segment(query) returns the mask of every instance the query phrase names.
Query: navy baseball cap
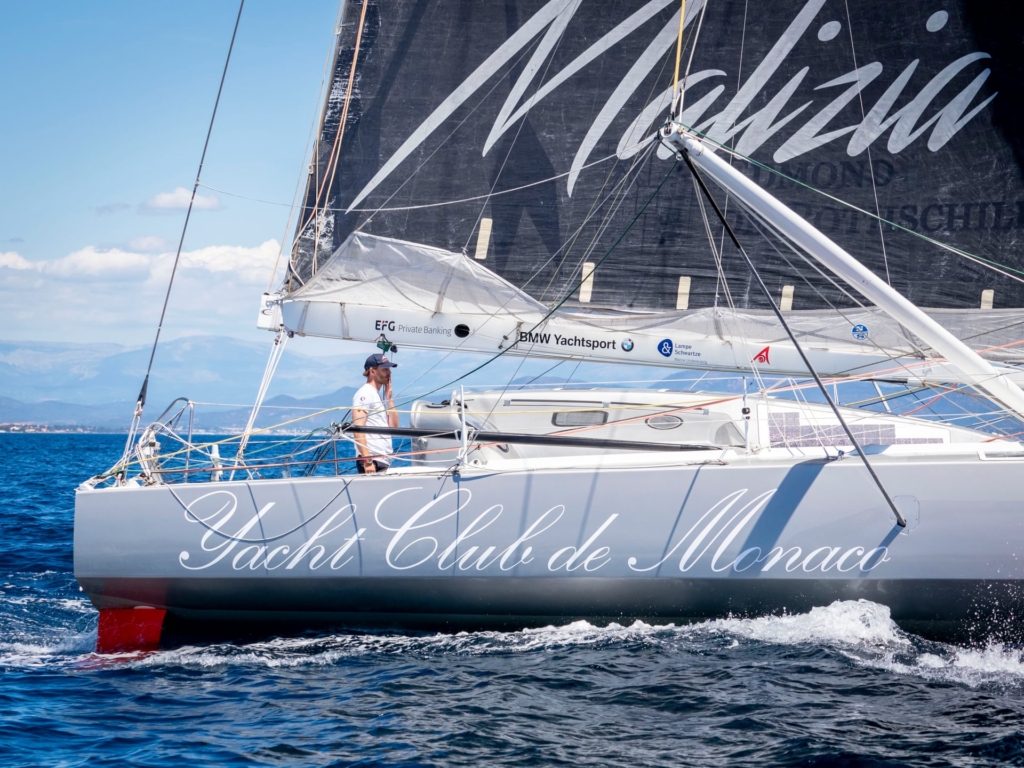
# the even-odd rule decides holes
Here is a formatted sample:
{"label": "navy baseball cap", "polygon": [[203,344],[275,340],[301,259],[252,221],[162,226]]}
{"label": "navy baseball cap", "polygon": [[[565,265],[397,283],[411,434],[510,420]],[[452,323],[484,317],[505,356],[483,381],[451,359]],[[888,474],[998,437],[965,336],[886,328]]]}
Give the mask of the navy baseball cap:
{"label": "navy baseball cap", "polygon": [[364,364],[364,370],[368,370],[375,367],[392,368],[397,367],[397,364],[389,361],[385,358],[383,354],[377,353],[367,358]]}

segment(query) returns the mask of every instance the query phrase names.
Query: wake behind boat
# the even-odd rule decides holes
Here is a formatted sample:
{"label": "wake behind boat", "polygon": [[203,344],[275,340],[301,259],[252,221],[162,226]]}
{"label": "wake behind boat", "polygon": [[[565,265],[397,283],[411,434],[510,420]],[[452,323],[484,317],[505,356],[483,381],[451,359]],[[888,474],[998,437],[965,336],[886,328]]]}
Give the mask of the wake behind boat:
{"label": "wake behind boat", "polygon": [[[803,611],[841,599],[866,599],[886,605],[904,628],[938,636],[1019,635],[1024,573],[1019,556],[1024,392],[1019,388],[1017,321],[992,311],[974,316],[921,308],[734,165],[752,161],[694,123],[684,98],[692,79],[680,71],[685,27],[693,48],[708,5],[695,1],[666,18],[677,66],[673,86],[617,153],[629,165],[573,232],[529,265],[487,260],[498,200],[469,198],[476,251],[457,251],[373,231],[384,208],[354,210],[402,161],[393,159],[366,179],[334,180],[344,136],[358,138],[359,123],[347,126],[368,4],[347,8],[360,15],[351,46],[339,52],[289,269],[278,289],[263,296],[259,324],[277,335],[247,430],[237,438],[202,444],[192,436],[193,404],[185,399],[140,432],[145,385],[123,460],[77,491],[74,574],[101,612],[99,644],[103,650],[156,644],[165,620],[195,628],[229,625],[441,628],[519,627],[573,621],[679,621]],[[368,342],[386,353],[399,344],[489,357],[518,356],[724,372],[746,378],[734,394],[606,388],[452,390],[447,399],[407,398],[408,427],[375,427],[339,420],[300,440],[265,443],[255,419],[288,339],[296,334]],[[672,307],[644,306],[634,262],[616,285],[613,256],[653,205],[683,205],[660,197],[680,173],[693,184],[686,202],[715,266],[716,304],[698,310],[688,307],[689,276],[679,277]],[[507,58],[527,40],[545,33],[514,89],[520,97],[580,3],[552,0],[498,51]],[[806,274],[825,309],[792,312],[793,286],[774,294],[744,242],[757,236]],[[409,439],[405,465],[368,477],[353,474],[353,441],[368,433]],[[874,396],[844,406],[840,389],[873,387]],[[809,2],[789,28],[809,25],[823,2]],[[667,164],[639,195],[638,181],[658,157]],[[424,123],[432,131],[450,115],[447,100]],[[730,274],[724,255],[730,245],[743,275]],[[614,287],[598,302],[595,285],[602,274]],[[636,12],[651,19],[669,4],[650,3]],[[940,414],[930,407],[940,398],[960,409]],[[479,69],[457,93],[481,87]],[[619,216],[623,201],[635,199],[630,216]],[[912,394],[906,414],[891,405]]]}

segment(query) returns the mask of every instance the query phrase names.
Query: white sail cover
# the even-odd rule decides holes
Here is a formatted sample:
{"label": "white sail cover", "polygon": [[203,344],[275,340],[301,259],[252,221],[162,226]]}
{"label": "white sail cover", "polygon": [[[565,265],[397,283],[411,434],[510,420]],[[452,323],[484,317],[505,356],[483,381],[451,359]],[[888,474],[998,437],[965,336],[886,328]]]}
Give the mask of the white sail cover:
{"label": "white sail cover", "polygon": [[[551,309],[466,255],[411,242],[354,231],[305,285],[283,296],[285,303],[324,303],[439,316],[475,318],[501,316],[527,327],[543,318]],[[727,342],[741,340],[762,346],[785,342],[787,336],[770,310],[735,310],[725,307],[640,313],[581,309],[578,304],[555,312],[544,325],[554,332],[563,324],[600,333],[631,334],[646,332],[660,337],[682,336]],[[924,359],[933,356],[926,346],[876,307],[838,310],[807,310],[786,312],[787,322],[807,348],[822,351],[879,354],[883,356]],[[1013,364],[1024,362],[1024,324],[1017,309],[971,310],[924,310],[936,321],[989,360]],[[688,362],[698,367],[705,361],[693,356]]]}
{"label": "white sail cover", "polygon": [[304,286],[288,295],[288,300],[350,304],[394,310],[423,311],[435,314],[490,316],[499,313],[516,317],[536,316],[546,311],[543,305],[481,265],[464,255],[424,245],[353,231],[322,267]]}

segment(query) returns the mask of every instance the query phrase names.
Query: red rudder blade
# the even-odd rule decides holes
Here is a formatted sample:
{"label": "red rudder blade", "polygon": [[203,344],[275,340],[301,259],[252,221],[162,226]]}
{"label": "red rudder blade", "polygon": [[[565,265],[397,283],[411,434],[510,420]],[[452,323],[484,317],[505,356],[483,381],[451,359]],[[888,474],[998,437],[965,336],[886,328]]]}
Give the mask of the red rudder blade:
{"label": "red rudder blade", "polygon": [[100,609],[97,645],[96,652],[102,654],[119,652],[156,650],[159,645],[163,622],[166,614],[166,610],[140,606],[135,608],[123,609]]}

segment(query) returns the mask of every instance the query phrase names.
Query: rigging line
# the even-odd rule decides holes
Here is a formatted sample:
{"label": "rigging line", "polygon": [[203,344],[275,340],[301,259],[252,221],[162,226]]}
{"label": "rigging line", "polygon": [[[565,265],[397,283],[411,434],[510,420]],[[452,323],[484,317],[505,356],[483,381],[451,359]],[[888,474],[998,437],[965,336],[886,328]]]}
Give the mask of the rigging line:
{"label": "rigging line", "polygon": [[[958,402],[955,397],[945,401],[964,413],[964,416],[946,416],[932,410],[933,414],[940,420],[947,423],[951,419],[974,418],[976,422],[976,428],[986,427],[999,432],[1004,431],[997,424],[1010,422],[1015,430],[1021,424],[1021,420],[1008,415],[1005,410],[976,412],[969,410]],[[990,399],[962,386],[953,388],[966,399],[985,406],[989,407],[994,404]],[[995,415],[999,415],[986,421],[981,421],[982,417]]]}
{"label": "rigging line", "polygon": [[[536,186],[549,183],[570,175],[574,171],[567,171],[560,174],[513,188],[456,200],[435,202],[408,206],[399,206],[372,208],[353,208],[351,212],[396,212],[434,208],[462,204],[521,191]],[[214,192],[253,202],[283,207],[295,207],[293,204],[256,198],[213,187],[207,184],[200,184],[200,186]],[[617,157],[616,152],[582,166],[581,170],[590,168]],[[326,207],[319,209],[323,212],[343,212],[348,209],[340,207]]]}
{"label": "rigging line", "polygon": [[[598,246],[600,239],[611,225],[614,217],[625,201],[629,190],[639,178],[640,174],[656,149],[656,145],[652,143],[642,155],[638,153],[631,162],[630,166],[623,175],[623,179],[614,186],[610,195],[605,198],[597,208],[599,210],[605,202],[612,201],[614,206],[604,213],[591,240],[584,248],[584,252],[577,261],[568,278],[570,282],[580,273],[587,258]],[[546,295],[579,239],[583,229],[582,225],[574,235],[569,245],[551,276],[541,295],[541,300]],[[605,190],[618,163],[616,162],[607,175],[601,189]],[[624,182],[635,169],[636,174],[627,186]],[[588,214],[588,219],[595,210],[593,203]],[[667,63],[667,57],[658,76],[662,74]],[[655,85],[652,86],[647,99],[653,95]],[[596,265],[590,274],[596,273]],[[649,126],[653,127],[653,119]]]}
{"label": "rigging line", "polygon": [[[497,77],[490,88],[477,102],[464,118],[458,122],[450,132],[389,196],[385,200],[381,207],[374,209],[360,209],[365,210],[372,210],[371,214],[360,226],[367,226],[379,212],[389,210],[384,207],[406,186],[433,157],[459,130],[475,113],[484,103],[499,85],[503,82],[504,78]],[[539,36],[530,46],[525,47],[516,60],[509,65],[510,70],[516,66],[540,44]]]}
{"label": "rigging line", "polygon": [[[908,389],[888,394],[881,394],[877,397],[873,397],[863,400],[848,403],[848,407],[855,408],[866,408],[871,405],[891,403],[893,401],[909,395],[915,394],[930,388],[928,387],[921,387],[913,389]],[[877,387],[876,381],[876,391],[881,392]],[[889,410],[887,415],[892,414]]]}
{"label": "rigging line", "polygon": [[[735,308],[729,286],[725,275],[720,253],[716,248],[713,235],[702,196],[695,178],[691,177],[694,187],[695,195],[709,241],[709,246],[713,254],[718,274],[719,283],[724,290],[730,310],[735,316]],[[750,367],[753,376],[762,390],[764,389],[764,383],[757,365],[754,361],[746,362],[744,359],[744,365]],[[744,324],[740,324],[740,337],[745,347],[749,342],[744,330]],[[731,347],[735,368],[741,368],[740,360],[736,357],[736,348]],[[715,316],[715,327],[721,339],[722,334],[719,328],[719,318]]]}
{"label": "rigging line", "polygon": [[[742,82],[742,71],[744,59],[745,45],[745,37],[747,22],[749,0],[745,0],[744,5],[744,12],[741,33],[741,39],[739,60],[736,87],[737,93],[740,91]],[[724,251],[725,228],[723,226],[719,241],[719,251]],[[727,192],[724,203],[724,214],[728,215],[731,197]],[[734,148],[737,141],[737,135],[733,134],[730,138],[730,148]],[[733,166],[733,157],[730,153],[729,158],[729,166]],[[717,307],[718,296],[716,287],[715,307]]]}
{"label": "rigging line", "polygon": [[[797,249],[768,222],[741,201],[739,206],[747,215],[750,222],[780,258],[784,260],[825,303],[851,325],[856,324],[842,309],[834,305],[776,246],[772,239],[766,236],[759,223],[774,233],[786,246],[792,252],[861,309],[869,309],[857,297],[853,295],[835,278]],[[905,340],[913,350],[924,359],[929,359],[924,351],[910,338],[899,324],[901,331],[897,332],[889,324],[889,319],[885,315],[877,317],[878,322]],[[905,371],[910,372],[905,363],[893,356],[890,351],[878,344],[876,340],[869,336],[868,340],[876,350]]]}
{"label": "rigging line", "polygon": [[205,140],[194,185],[187,210],[178,247],[172,268],[153,345],[151,351],[143,384],[137,401],[136,418],[140,417],[145,404],[149,378],[162,329],[173,284],[198,187],[214,123],[242,13],[245,0],[240,0],[240,3],[218,89]]}
{"label": "rigging line", "polygon": [[[517,345],[514,341],[510,346],[501,351],[501,352],[470,371],[451,381],[450,383],[421,394],[403,402],[402,405],[404,405],[417,397],[423,397],[453,384],[471,375],[499,357],[503,355]],[[420,380],[428,373],[445,361],[453,354],[461,348],[461,344],[466,342],[461,342],[459,346],[445,354],[442,360],[435,364],[429,369],[418,377],[405,389],[407,389]],[[524,287],[549,264],[554,259],[558,252],[556,251],[550,258],[535,271],[533,276],[524,284]],[[551,316],[558,307],[557,307],[549,312],[531,329],[531,331],[535,329],[549,317]],[[624,175],[623,179],[616,183],[616,187],[622,187],[629,178],[627,171],[627,175]],[[563,303],[580,286],[576,286],[571,288],[565,299],[563,299]],[[614,188],[613,191],[606,197],[605,201],[601,201],[601,206],[615,194]],[[584,222],[577,231],[577,234],[586,225],[587,221]],[[626,231],[635,224],[636,218],[629,226]],[[493,314],[484,324],[494,317]],[[530,351],[532,351],[534,345],[530,345]],[[646,156],[648,158],[651,156],[649,151]],[[634,182],[638,175],[633,178]],[[527,358],[529,355],[529,351],[526,356]],[[639,167],[642,169],[642,165]]]}
{"label": "rigging line", "polygon": [[[895,368],[888,370],[901,370],[909,376],[914,375],[908,365],[901,358],[897,358],[888,350],[869,337],[869,341],[880,354],[887,358],[889,362],[895,364]],[[819,297],[842,317],[849,325],[855,324],[842,310],[834,306],[822,292],[808,280],[804,278],[806,282]],[[799,272],[793,263],[772,244],[774,250],[795,272]],[[813,331],[805,332],[805,335],[816,336],[828,342],[828,336],[821,336]],[[916,348],[912,341],[908,340],[911,346]],[[810,266],[816,266],[805,259]],[[923,352],[919,351],[922,357],[925,357]],[[883,322],[883,317],[878,319]]]}
{"label": "rigging line", "polygon": [[[502,78],[496,78],[494,83],[465,116],[451,131],[409,175],[385,200],[382,206],[375,209],[357,209],[364,212],[368,210],[372,211],[371,215],[359,224],[359,228],[369,226],[378,212],[390,210],[384,207],[391,200],[405,187],[433,157],[458,131],[478,110],[502,81]],[[510,66],[514,67],[524,58],[531,53],[538,43],[536,41],[524,49]],[[289,269],[294,276],[302,282],[295,270],[294,259],[290,259],[289,264]],[[323,208],[322,211],[343,211],[348,210],[343,208]],[[319,175],[319,163],[314,163],[314,168],[318,179]],[[308,226],[308,221],[300,230]],[[296,240],[300,237],[297,231]]]}
{"label": "rigging line", "polygon": [[[520,120],[515,133],[494,179],[488,194],[480,206],[474,223],[469,229],[466,241],[461,251],[464,256],[468,255],[468,248],[479,225],[495,188],[513,152],[515,146],[528,120],[529,112],[529,107]],[[540,82],[543,83],[547,77],[563,38],[568,25],[564,23],[551,50],[546,56],[546,62]],[[455,264],[453,263],[439,291],[435,306],[435,313],[440,312],[448,286],[455,269]],[[571,3],[564,8],[559,16],[569,12],[570,16],[575,10],[581,0],[576,0],[575,6]],[[509,77],[514,70],[509,70]],[[538,42],[538,48],[543,44]]]}
{"label": "rigging line", "polygon": [[[672,165],[661,182],[599,262],[595,264],[594,270],[609,257],[644,213],[651,202],[655,199],[678,165],[678,159]],[[457,377],[446,384],[437,387],[418,396],[423,397],[448,387],[470,376],[506,354],[517,346],[517,342],[514,342],[468,372]],[[533,326],[529,332],[534,331],[554,314],[572,295],[582,284],[582,280],[576,285],[571,287],[565,294],[564,298],[553,307],[539,320]],[[411,401],[404,401],[403,405]]]}
{"label": "rigging line", "polygon": [[[506,383],[498,397],[494,398],[493,404],[484,418],[482,425],[485,429],[488,427],[490,419],[499,403],[503,398],[515,377],[519,372],[527,360],[528,356],[523,356],[515,371]],[[460,405],[462,409],[463,419],[465,422],[465,403],[460,401]]]}
{"label": "rigging line", "polygon": [[[610,256],[657,196],[678,165],[678,160],[676,160],[665,175],[661,182],[620,235],[599,261],[595,263],[592,271],[596,271]],[[583,279],[578,284],[565,293],[564,297],[536,324],[529,331],[535,330],[566,302],[583,284]],[[651,156],[652,152],[648,152],[647,158]]]}
{"label": "rigging line", "polygon": [[[626,201],[629,190],[633,185],[620,185],[613,207],[606,212],[590,242],[585,248],[569,276],[570,281],[574,280],[577,275],[583,275],[582,271],[587,260],[599,245],[601,239],[611,226],[615,216]],[[641,161],[634,161],[631,168],[627,172],[638,169],[633,181],[638,179],[643,168],[654,152],[649,150]],[[580,286],[587,277],[592,278],[596,272],[597,264],[581,280]]]}
{"label": "rigging line", "polygon": [[[717,293],[719,286],[724,290],[729,307],[734,316],[736,311],[732,296],[724,270],[720,251],[715,247],[714,239],[704,203],[696,178],[691,176],[694,186],[695,195],[709,241],[709,245],[715,260],[719,281],[716,285],[716,309],[717,307]],[[747,363],[744,359],[743,366],[750,368],[751,372],[761,391],[765,391],[765,383],[756,362],[752,360]],[[733,346],[731,350],[735,367],[739,369],[742,365],[736,355],[736,350]],[[739,333],[741,341],[746,345],[749,341],[741,323]],[[720,322],[716,313],[715,322],[715,328],[721,338]],[[666,148],[673,149],[661,141]]]}
{"label": "rigging line", "polygon": [[[1024,283],[1023,271],[968,252],[917,232],[837,197],[795,178],[789,176],[781,171],[752,158],[741,154],[726,145],[712,139],[694,129],[684,126],[703,141],[712,146],[721,149],[732,157],[738,158],[767,171],[798,186],[802,187],[845,207],[899,230],[928,243],[992,270],[1014,280]],[[1015,271],[1017,275],[1008,274]]]}
{"label": "rigging line", "polygon": [[[524,289],[556,258],[561,251],[567,247],[571,247],[573,239],[579,235],[589,222],[594,213],[595,209],[600,209],[607,202],[617,195],[619,190],[627,186],[631,186],[636,180],[637,176],[635,176],[631,179],[629,174],[636,168],[638,174],[644,165],[638,161],[634,161],[633,166],[626,173],[614,186],[611,192],[606,196],[604,200],[596,201],[588,213],[586,218],[577,229],[563,245],[542,264],[536,269],[531,277],[526,280],[522,287]],[[443,364],[453,354],[460,349],[465,342],[461,342],[459,346],[449,351],[437,362],[406,386],[402,391],[406,391],[439,365]],[[642,157],[643,161],[646,162],[654,148],[650,148]],[[466,376],[471,375],[476,369],[464,375]],[[494,315],[483,322],[486,324]],[[436,389],[430,392],[437,391]]]}
{"label": "rigging line", "polygon": [[[787,241],[783,239],[788,249],[799,257],[803,262],[855,303],[859,308],[870,311],[840,283],[794,247]],[[769,243],[778,256],[790,266],[819,297],[825,303],[851,325],[856,325],[855,320],[849,317],[843,309],[838,307],[827,298],[818,287],[799,271],[793,263],[766,237]],[[905,341],[914,353],[924,361],[931,359],[908,335],[902,325],[897,324],[899,332],[889,325],[890,320],[887,316],[872,313],[874,320]],[[906,372],[911,373],[908,365],[869,335],[867,340],[876,350]],[[807,335],[814,335],[829,341],[829,337],[810,331]],[[755,229],[761,232],[753,216],[750,220]],[[746,206],[742,206],[749,215],[753,213]],[[761,221],[762,224],[770,227],[767,222]]]}
{"label": "rigging line", "polygon": [[[494,179],[490,191],[482,204],[462,250],[464,254],[468,251],[469,245],[482,217],[491,196],[504,170],[521,133],[526,124],[532,104],[520,118],[516,132]],[[546,80],[552,64],[568,27],[568,23],[564,23],[557,39],[546,57],[547,61],[537,87],[538,91]],[[569,2],[557,16],[564,16],[568,12],[570,17],[578,7],[580,0],[576,0],[575,5]],[[559,19],[556,17],[551,23],[559,23]],[[509,69],[507,76],[511,76],[513,70]]]}
{"label": "rigging line", "polygon": [[557,362],[553,365],[524,384],[518,387],[518,390],[521,390],[528,386],[530,386],[539,379],[557,368],[567,361],[563,359]]}
{"label": "rigging line", "polygon": [[[1024,320],[1018,322],[1008,323],[998,327],[982,331],[974,335],[961,337],[961,340],[967,341],[983,337],[987,335],[997,333],[1015,328],[1024,324]],[[989,352],[1014,346],[1024,343],[1024,339],[996,346],[992,346],[979,351]]]}
{"label": "rigging line", "polygon": [[697,201],[706,233],[709,239],[709,246],[712,252],[718,276],[719,285],[724,291],[729,309],[735,312],[735,307],[725,274],[720,251],[715,242],[703,200],[695,179],[694,186],[695,197]]}
{"label": "rigging line", "polygon": [[[525,290],[535,278],[539,276],[565,248],[570,247],[573,241],[587,225],[594,214],[595,210],[599,210],[628,182],[633,183],[635,177],[631,180],[629,174],[633,169],[631,168],[613,187],[612,191],[602,200],[595,201],[583,222],[562,246],[543,263],[535,269],[533,273],[523,284],[521,289]],[[466,343],[467,339],[448,352],[437,362],[415,379],[402,390],[404,392],[437,367],[447,361],[450,356],[461,349],[462,345]],[[496,312],[485,320],[481,327],[491,320],[497,314]],[[498,310],[503,309],[513,297],[510,297]]]}
{"label": "rigging line", "polygon": [[[627,172],[614,186],[612,191],[602,200],[594,204],[587,216],[577,229],[563,245],[542,264],[538,267],[522,286],[523,290],[555,259],[562,250],[571,244],[572,238],[576,237],[590,221],[595,209],[600,209],[616,193],[616,189],[624,185],[630,178]],[[402,389],[400,394],[410,388],[432,371],[447,360],[456,352],[461,350],[461,346],[467,343],[468,339],[461,342],[455,348],[450,350],[438,361]],[[497,313],[485,319],[481,327],[487,324]],[[510,297],[499,309],[499,311],[503,309],[513,297]]]}
{"label": "rigging line", "polygon": [[[448,201],[444,201],[405,206],[395,206],[372,208],[353,208],[351,212],[371,213],[386,212],[397,212],[435,208],[474,202],[488,198],[514,193],[536,186],[549,183],[570,175],[574,171],[567,171],[551,177],[512,188],[475,196]],[[293,207],[293,204],[256,198],[216,188],[206,184],[199,185],[211,191],[245,200],[282,207]],[[617,157],[616,152],[582,166],[581,170],[590,168]],[[348,209],[341,207],[322,207],[321,212],[344,212]]]}
{"label": "rigging line", "polygon": [[681,114],[684,108],[685,102],[685,95],[694,55],[699,39],[708,2],[705,0],[700,12],[700,17],[690,47],[690,52],[683,80],[683,86],[679,93],[679,113]]}
{"label": "rigging line", "polygon": [[[673,107],[676,100],[680,98],[681,94],[679,88],[679,76],[680,66],[683,44],[683,40],[685,21],[685,14],[686,0],[681,0],[681,6],[679,16],[679,24],[677,36],[673,86]],[[674,107],[672,112],[673,118],[676,113]]]}
{"label": "rigging line", "polygon": [[[608,202],[614,199],[625,185],[624,181],[628,178],[630,173],[636,166],[636,160],[632,161],[620,181],[612,185],[611,192],[602,199],[601,196],[611,181],[620,161],[618,157],[606,175],[598,192],[594,197],[581,225],[552,257],[560,253],[562,254],[558,263],[552,271],[547,283],[539,293],[538,300],[543,301],[573,249],[579,240],[585,227],[604,206]],[[598,229],[608,217],[607,211],[602,220],[598,225]],[[545,266],[553,260],[549,259]]]}
{"label": "rigging line", "polygon": [[908,411],[904,411],[900,415],[904,417],[909,416],[925,408],[929,407],[940,399],[953,392],[958,391],[955,389],[951,389],[940,393],[931,399],[919,406]]}
{"label": "rigging line", "polygon": [[899,526],[904,528],[908,524],[874,470],[864,451],[850,429],[824,384],[793,333],[749,257],[737,238],[687,153],[682,152],[683,158],[690,170],[697,179],[703,192],[726,228],[727,227],[731,240],[740,252],[763,293],[769,301],[779,321],[784,327],[792,342],[848,437],[885,500],[895,516]]}
{"label": "rigging line", "polygon": [[[876,213],[880,218],[880,206],[871,153],[870,143],[867,147],[868,168],[871,181]],[[847,24],[851,47],[851,52],[854,71],[858,72],[858,67],[848,0],[844,0],[847,19]],[[883,227],[879,219],[878,227],[887,283],[891,286],[891,281]],[[862,125],[866,120],[866,115],[863,97],[863,88],[858,88],[857,94],[862,118]],[[858,85],[861,80],[858,73]]]}
{"label": "rigging line", "polygon": [[[565,253],[550,277],[547,284],[540,293],[539,299],[543,300],[575,245],[582,231],[582,226],[573,236]],[[609,170],[590,208],[584,219],[588,221],[596,209],[597,200],[607,187],[618,164],[618,159]],[[657,88],[657,84],[661,79],[669,62],[668,55],[663,56],[663,62],[658,74],[652,81],[645,103],[649,103],[652,99]],[[648,125],[647,131],[650,132],[656,121],[656,116]],[[625,175],[636,166],[636,159],[631,164]]]}
{"label": "rigging line", "polygon": [[332,37],[332,43],[325,58],[320,87],[316,101],[314,111],[302,157],[302,165],[296,179],[296,183],[288,216],[273,270],[268,281],[267,292],[272,290],[273,284],[295,212],[300,209],[299,198],[302,180],[309,175],[309,168],[312,157],[310,150],[310,145],[313,141],[313,136],[319,123],[318,115],[322,114],[321,102],[324,98],[327,77],[334,54],[335,48],[340,40],[341,23],[344,15],[345,0],[340,0]]}
{"label": "rigging line", "polygon": [[[758,222],[770,230],[794,253],[853,302],[862,308],[867,309],[856,296],[852,295],[838,282],[798,250],[768,222],[759,215],[741,202],[741,207],[748,216],[748,220],[782,259],[800,274],[789,260],[778,249],[772,240],[765,235],[758,225]],[[901,330],[897,333],[888,323],[888,318],[883,315],[876,318],[883,326],[899,336],[922,358],[922,362],[913,365],[923,364],[930,360],[940,365],[944,362],[944,358],[929,358],[925,351],[919,347],[901,325],[897,324]],[[912,376],[912,366],[893,356],[890,351],[880,345],[873,339],[869,338],[870,343],[881,353],[897,364],[896,368],[888,370],[902,370]],[[854,322],[839,308],[834,306],[806,277],[801,274],[802,279],[835,311],[851,324]],[[984,352],[996,350],[1001,347],[992,347],[987,349],[975,350],[980,354]],[[1007,347],[1019,342],[1013,342]]]}
{"label": "rigging line", "polygon": [[328,164],[329,180],[325,178],[314,199],[314,203],[310,218],[316,218],[312,264],[313,275],[317,270],[317,253],[321,231],[321,227],[317,213],[325,187],[329,197],[329,190],[333,184],[340,157],[340,149],[343,143],[347,119],[365,22],[366,13],[370,0],[363,0],[354,47],[353,56],[344,100],[335,141]]}
{"label": "rigging line", "polygon": [[566,380],[565,385],[568,385],[571,381],[576,372],[584,360],[581,358],[577,363],[573,370],[569,376]]}

